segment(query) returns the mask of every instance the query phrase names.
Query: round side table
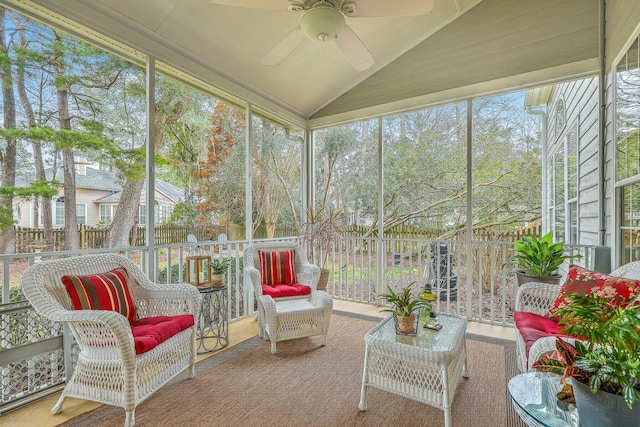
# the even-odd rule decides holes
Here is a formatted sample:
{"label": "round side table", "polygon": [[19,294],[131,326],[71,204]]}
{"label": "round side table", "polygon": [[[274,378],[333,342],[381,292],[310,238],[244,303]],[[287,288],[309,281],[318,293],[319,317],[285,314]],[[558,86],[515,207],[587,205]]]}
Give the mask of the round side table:
{"label": "round side table", "polygon": [[209,353],[223,348],[227,346],[229,342],[228,337],[228,305],[227,286],[222,287],[213,287],[199,288],[201,296],[201,301],[200,312],[198,320],[197,337],[198,345],[197,350],[199,354]]}
{"label": "round side table", "polygon": [[535,371],[531,371],[517,375],[508,381],[508,391],[511,397],[513,406],[515,411],[527,426],[534,427],[579,427],[578,415],[574,405],[570,408],[560,408],[555,394],[561,389],[560,376],[554,374]]}

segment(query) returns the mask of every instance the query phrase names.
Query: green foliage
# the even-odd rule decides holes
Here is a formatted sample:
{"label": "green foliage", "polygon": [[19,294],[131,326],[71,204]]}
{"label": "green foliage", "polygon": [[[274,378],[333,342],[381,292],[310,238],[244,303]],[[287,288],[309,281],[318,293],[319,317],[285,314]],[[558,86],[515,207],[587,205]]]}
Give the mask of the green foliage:
{"label": "green foliage", "polygon": [[523,269],[526,274],[533,276],[551,276],[556,273],[559,267],[565,260],[581,258],[581,255],[573,254],[566,254],[564,248],[564,242],[553,243],[553,232],[549,232],[540,239],[533,235],[526,236],[515,242],[517,252],[514,257],[514,261],[519,268]]}
{"label": "green foliage", "polygon": [[[167,267],[161,268],[158,271],[157,279],[159,283],[175,283],[179,283],[180,273],[180,264],[173,264],[171,267],[171,273],[170,280],[167,282]],[[184,274],[184,265],[183,268],[183,277],[185,277]]]}
{"label": "green foliage", "polygon": [[229,267],[231,263],[231,259],[229,258],[213,258],[210,264],[212,271],[215,274],[221,274],[226,272]]}
{"label": "green foliage", "polygon": [[416,310],[425,306],[428,302],[422,299],[412,297],[411,288],[417,282],[412,282],[397,293],[388,285],[388,293],[379,295],[380,297],[386,299],[386,301],[392,305],[392,307],[381,310],[381,312],[390,312],[400,316],[409,316]]}
{"label": "green foliage", "polygon": [[180,226],[190,226],[196,223],[195,221],[198,215],[198,213],[194,205],[190,203],[179,202],[175,205],[170,218],[169,223]]}
{"label": "green foliage", "polygon": [[557,310],[564,331],[570,336],[582,337],[572,345],[561,339],[557,339],[557,349],[563,360],[553,360],[546,355],[533,364],[533,368],[548,372],[553,372],[563,376],[563,380],[570,377],[589,385],[592,391],[602,390],[623,396],[626,403],[630,408],[640,400],[640,315],[637,307],[634,303],[624,307],[612,305],[610,301],[593,294],[588,295],[572,294],[570,300],[570,304]]}
{"label": "green foliage", "polygon": [[[9,301],[5,302],[8,303],[22,301],[26,299],[22,291],[22,287],[12,287],[11,289],[10,287]],[[0,293],[0,304],[5,303],[2,299],[2,293]]]}

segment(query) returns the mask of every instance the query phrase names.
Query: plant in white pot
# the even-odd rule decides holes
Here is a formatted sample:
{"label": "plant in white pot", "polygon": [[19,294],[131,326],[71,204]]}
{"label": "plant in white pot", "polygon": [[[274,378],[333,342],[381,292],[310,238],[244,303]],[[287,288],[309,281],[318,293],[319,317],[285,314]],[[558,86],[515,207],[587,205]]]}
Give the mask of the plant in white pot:
{"label": "plant in white pot", "polygon": [[533,364],[533,368],[562,375],[562,382],[570,378],[582,427],[603,427],[607,426],[628,427],[636,427],[640,425],[640,345],[640,312],[638,306],[634,303],[623,306],[615,306],[611,301],[593,294],[588,295],[574,294],[570,298],[570,304],[556,311],[564,332],[570,336],[582,338],[571,342],[561,339],[557,339],[557,348],[560,358],[545,356],[539,359]]}
{"label": "plant in white pot", "polygon": [[569,253],[564,249],[564,242],[553,243],[553,232],[549,232],[539,240],[535,235],[528,235],[515,242],[516,252],[512,260],[517,267],[516,274],[518,286],[530,281],[558,284],[562,276],[557,273],[559,267],[565,260],[572,259],[578,259],[582,257],[581,255]]}
{"label": "plant in white pot", "polygon": [[333,247],[340,244],[344,238],[343,231],[340,223],[342,219],[341,212],[324,205],[317,209],[309,208],[306,213],[306,220],[301,229],[301,234],[306,244],[311,262],[318,264],[321,269],[321,274],[317,289],[324,290],[327,284],[329,273],[328,265],[329,257]]}

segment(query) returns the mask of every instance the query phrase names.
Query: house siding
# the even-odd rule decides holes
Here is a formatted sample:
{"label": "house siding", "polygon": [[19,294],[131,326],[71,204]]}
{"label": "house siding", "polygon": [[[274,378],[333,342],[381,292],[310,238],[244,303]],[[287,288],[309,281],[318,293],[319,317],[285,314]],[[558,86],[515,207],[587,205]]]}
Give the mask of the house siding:
{"label": "house siding", "polygon": [[[117,200],[102,203],[97,201],[115,193],[110,189],[106,190],[91,188],[78,187],[76,190],[76,202],[79,206],[82,204],[86,206],[85,217],[87,226],[96,226],[100,220],[100,204],[118,205]],[[22,227],[33,228],[37,224],[34,216],[34,204],[32,200],[19,198],[14,198],[14,213],[15,225]],[[176,200],[157,190],[155,192],[155,199],[159,206],[175,206]],[[52,206],[55,210],[55,200],[59,197],[63,196],[63,186],[58,189],[58,195],[53,198]],[[143,190],[140,200],[140,204],[146,204],[146,192]],[[37,225],[41,228],[42,224]],[[19,213],[16,208],[19,207]]]}
{"label": "house siding", "polygon": [[[573,129],[577,130],[578,144],[578,244],[595,245],[599,243],[599,219],[598,198],[599,194],[598,161],[598,77],[593,77],[559,84],[555,86],[548,103],[549,134],[548,139],[550,160],[558,149],[564,147],[565,136]],[[564,125],[558,125],[556,118],[558,100],[564,100],[565,118]]]}

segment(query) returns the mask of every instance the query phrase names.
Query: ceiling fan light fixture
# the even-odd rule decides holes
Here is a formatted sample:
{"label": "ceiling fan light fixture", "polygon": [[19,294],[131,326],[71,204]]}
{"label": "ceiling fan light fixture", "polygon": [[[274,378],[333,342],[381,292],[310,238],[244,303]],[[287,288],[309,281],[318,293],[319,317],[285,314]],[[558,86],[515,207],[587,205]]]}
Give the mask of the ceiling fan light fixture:
{"label": "ceiling fan light fixture", "polygon": [[345,26],[345,19],[341,12],[333,8],[319,6],[305,12],[301,19],[300,24],[303,32],[309,39],[317,41],[335,40],[340,32],[342,32]]}

